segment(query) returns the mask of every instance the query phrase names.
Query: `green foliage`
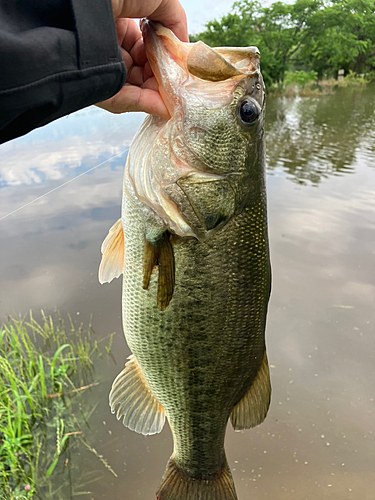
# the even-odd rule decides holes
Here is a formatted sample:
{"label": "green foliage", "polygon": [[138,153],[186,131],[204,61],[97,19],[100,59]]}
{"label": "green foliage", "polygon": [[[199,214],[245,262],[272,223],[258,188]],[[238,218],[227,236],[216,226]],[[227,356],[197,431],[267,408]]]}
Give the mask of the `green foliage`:
{"label": "green foliage", "polygon": [[352,70],[356,73],[365,73],[374,68],[375,44],[375,4],[370,0],[347,0],[339,1],[335,0],[327,5],[323,11],[316,15],[313,21],[314,26],[319,26],[324,30],[318,35],[314,32],[311,39],[301,52],[301,56],[305,58],[311,66],[321,77],[324,73],[335,75],[339,69]]}
{"label": "green foliage", "polygon": [[317,80],[318,75],[316,71],[312,71],[308,72],[301,70],[293,72],[287,71],[285,77],[285,86],[292,85],[297,85],[303,89],[307,83],[312,82]]}
{"label": "green foliage", "polygon": [[234,3],[231,12],[219,19],[208,22],[204,31],[191,37],[192,41],[201,40],[212,46],[244,46],[255,45],[260,49],[262,71],[266,84],[283,84],[286,72],[292,70],[316,71],[320,78],[324,75],[336,75],[339,69],[352,70],[357,73],[365,73],[375,69],[375,3],[371,0],[297,0],[293,3],[276,2],[266,8],[255,0],[242,0]]}
{"label": "green foliage", "polygon": [[359,87],[364,85],[370,82],[370,80],[367,75],[365,76],[359,76],[355,73],[353,71],[349,71],[349,73],[342,79],[337,82],[338,86],[341,87]]}
{"label": "green foliage", "polygon": [[[46,316],[42,311],[42,324],[38,323],[31,314],[28,322],[21,319],[11,319],[0,330],[0,370],[2,375],[0,379],[0,500],[42,498],[66,498],[57,495],[53,487],[52,476],[64,453],[81,443],[93,453],[98,454],[87,441],[83,433],[84,423],[88,421],[93,405],[89,408],[90,412],[83,411],[81,406],[83,394],[87,389],[98,384],[92,382],[93,362],[101,357],[101,353],[96,342],[91,337],[91,326],[75,328],[70,318],[70,327],[68,333],[60,316],[54,321],[51,316]],[[99,460],[114,474],[104,459],[99,456]],[[81,416],[75,417],[76,412]]]}

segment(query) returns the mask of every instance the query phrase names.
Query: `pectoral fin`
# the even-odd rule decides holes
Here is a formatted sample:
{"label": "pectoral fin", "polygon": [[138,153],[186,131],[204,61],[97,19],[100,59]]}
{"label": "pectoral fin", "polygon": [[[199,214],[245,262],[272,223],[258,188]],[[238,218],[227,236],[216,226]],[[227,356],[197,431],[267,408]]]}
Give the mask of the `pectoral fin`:
{"label": "pectoral fin", "polygon": [[243,398],[236,404],[231,413],[231,421],[234,429],[237,430],[248,429],[256,426],[263,422],[267,414],[270,402],[271,389],[268,362],[266,352],[265,352],[262,364],[254,381],[250,388]]}
{"label": "pectoral fin", "polygon": [[184,191],[196,215],[201,222],[206,231],[218,228],[228,222],[235,212],[235,193],[228,178],[209,175],[191,174],[176,181],[178,186]]}
{"label": "pectoral fin", "polygon": [[161,432],[165,422],[165,416],[164,409],[156,399],[143,376],[140,368],[135,357],[131,355],[124,369],[117,377],[113,383],[109,398],[109,402],[112,413],[116,413],[117,420],[123,419],[123,424],[130,429],[144,435],[149,435]]}
{"label": "pectoral fin", "polygon": [[159,240],[154,245],[145,238],[145,245],[143,267],[143,288],[147,290],[149,285],[150,280],[153,269],[157,264],[159,273],[158,278],[157,305],[160,310],[165,310],[173,296],[175,280],[175,270],[173,249],[168,232],[164,232]]}
{"label": "pectoral fin", "polygon": [[99,268],[99,282],[102,284],[108,282],[110,282],[121,275],[123,271],[124,255],[124,238],[121,219],[121,217],[110,229],[108,234],[103,243],[101,248],[102,256],[101,262]]}

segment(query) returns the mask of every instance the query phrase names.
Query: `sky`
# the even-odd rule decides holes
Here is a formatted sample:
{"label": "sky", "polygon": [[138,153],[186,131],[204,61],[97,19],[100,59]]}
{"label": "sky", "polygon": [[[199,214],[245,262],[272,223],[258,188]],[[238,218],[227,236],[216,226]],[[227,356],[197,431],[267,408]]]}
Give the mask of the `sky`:
{"label": "sky", "polygon": [[215,18],[219,18],[229,12],[235,0],[179,0],[185,10],[187,15],[189,33],[193,33],[200,32],[204,27],[205,23]]}
{"label": "sky", "polygon": [[[235,0],[180,0],[180,2],[187,14],[188,28],[190,34],[198,33],[204,29],[205,23],[216,18],[218,19],[229,12]],[[260,2],[262,6],[270,6],[275,0],[261,0]],[[291,3],[295,0],[281,0],[285,3]]]}

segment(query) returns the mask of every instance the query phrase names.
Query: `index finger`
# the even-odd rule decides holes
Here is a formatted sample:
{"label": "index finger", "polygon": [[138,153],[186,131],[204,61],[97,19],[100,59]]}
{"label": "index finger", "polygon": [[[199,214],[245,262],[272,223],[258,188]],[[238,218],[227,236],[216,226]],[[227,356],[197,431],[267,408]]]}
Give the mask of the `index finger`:
{"label": "index finger", "polygon": [[180,40],[184,42],[189,42],[187,24],[185,11],[178,0],[127,0],[123,2],[120,12],[116,17],[131,18],[139,18],[146,17],[151,20],[160,22],[162,24],[173,31]]}
{"label": "index finger", "polygon": [[184,42],[189,42],[186,15],[184,10],[178,0],[164,0],[154,12],[146,17],[151,20],[160,22],[162,24],[167,28],[171,29],[180,40]]}

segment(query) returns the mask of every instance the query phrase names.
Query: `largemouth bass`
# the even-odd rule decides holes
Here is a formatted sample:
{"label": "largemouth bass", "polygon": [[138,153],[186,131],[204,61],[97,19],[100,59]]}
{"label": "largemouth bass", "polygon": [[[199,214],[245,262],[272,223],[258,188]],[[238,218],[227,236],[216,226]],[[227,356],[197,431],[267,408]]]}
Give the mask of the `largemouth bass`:
{"label": "largemouth bass", "polygon": [[169,120],[148,116],[132,142],[125,168],[122,217],[111,229],[103,244],[99,280],[106,283],[123,273],[123,326],[127,342],[133,354],[113,384],[110,396],[111,409],[127,427],[145,435],[161,432],[167,417],[173,436],[174,448],[157,495],[158,500],[233,500],[237,497],[224,449],[225,430],[229,417],[235,430],[250,428],[262,422],[267,414],[270,400],[270,383],[265,344],[265,327],[270,288],[270,270],[267,228],[264,146],[263,134],[265,103],[264,85],[259,68],[259,52],[255,47],[211,49],[200,41],[194,44],[182,43],[167,28],[144,21],[143,32],[148,59],[158,82],[161,94],[171,116]]}

